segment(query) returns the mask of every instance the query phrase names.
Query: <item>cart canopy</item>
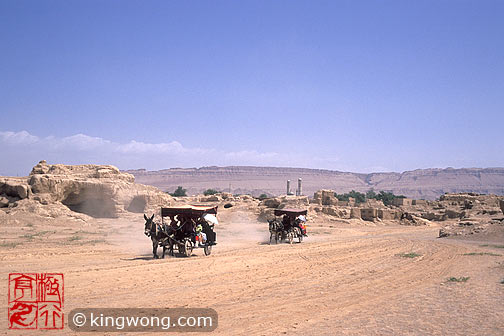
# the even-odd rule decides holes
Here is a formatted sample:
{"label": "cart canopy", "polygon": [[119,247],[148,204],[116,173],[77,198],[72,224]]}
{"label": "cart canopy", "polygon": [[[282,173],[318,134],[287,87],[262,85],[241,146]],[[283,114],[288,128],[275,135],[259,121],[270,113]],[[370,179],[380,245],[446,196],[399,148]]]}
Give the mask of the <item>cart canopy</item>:
{"label": "cart canopy", "polygon": [[277,209],[273,212],[275,216],[279,216],[286,215],[290,217],[296,217],[302,215],[306,216],[307,214],[307,210],[295,209]]}
{"label": "cart canopy", "polygon": [[212,214],[208,213],[205,213],[202,217],[206,222],[212,225],[218,225],[218,221],[216,216]]}
{"label": "cart canopy", "polygon": [[184,206],[161,208],[161,216],[163,217],[181,215],[185,215],[193,217],[200,217],[206,214],[217,214],[217,210],[218,206],[208,207],[210,206],[187,205],[182,205]]}

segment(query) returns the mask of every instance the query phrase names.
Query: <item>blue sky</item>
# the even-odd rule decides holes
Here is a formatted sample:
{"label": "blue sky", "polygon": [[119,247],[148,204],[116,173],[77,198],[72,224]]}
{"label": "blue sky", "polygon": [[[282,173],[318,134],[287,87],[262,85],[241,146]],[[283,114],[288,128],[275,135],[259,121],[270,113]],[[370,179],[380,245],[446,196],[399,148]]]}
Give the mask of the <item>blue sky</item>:
{"label": "blue sky", "polygon": [[166,1],[10,1],[0,0],[0,175],[26,175],[34,164],[43,158],[54,163],[112,163],[123,169],[136,168],[155,169],[212,165],[256,165],[309,167],[361,172],[382,171],[400,171],[431,167],[487,167],[504,166],[503,144],[504,104],[504,1]]}

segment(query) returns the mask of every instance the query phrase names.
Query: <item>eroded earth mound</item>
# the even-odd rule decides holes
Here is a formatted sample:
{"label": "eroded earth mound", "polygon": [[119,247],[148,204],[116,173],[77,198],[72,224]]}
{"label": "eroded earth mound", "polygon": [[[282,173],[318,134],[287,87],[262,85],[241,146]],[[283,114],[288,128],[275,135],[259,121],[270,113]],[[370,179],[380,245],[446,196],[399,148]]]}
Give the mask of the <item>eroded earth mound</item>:
{"label": "eroded earth mound", "polygon": [[63,213],[67,210],[98,218],[114,218],[125,212],[141,213],[150,209],[157,209],[161,206],[169,205],[172,201],[172,197],[154,187],[134,183],[134,177],[130,174],[121,172],[116,167],[108,165],[76,165],[48,164],[44,161],[40,161],[32,170],[29,176],[24,178],[11,178],[7,177],[0,179],[0,207],[6,207],[8,212],[16,211],[25,208],[33,209],[38,208],[42,205],[49,206],[56,212]]}

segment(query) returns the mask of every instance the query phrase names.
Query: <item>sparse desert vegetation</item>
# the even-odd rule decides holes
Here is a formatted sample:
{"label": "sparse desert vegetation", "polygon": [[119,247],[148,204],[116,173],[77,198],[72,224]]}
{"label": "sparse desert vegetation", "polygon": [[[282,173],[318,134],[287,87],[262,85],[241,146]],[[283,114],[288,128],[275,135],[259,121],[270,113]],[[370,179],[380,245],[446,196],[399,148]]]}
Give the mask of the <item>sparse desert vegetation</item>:
{"label": "sparse desert vegetation", "polygon": [[479,246],[485,247],[498,248],[504,249],[504,245],[494,244],[484,244]]}
{"label": "sparse desert vegetation", "polygon": [[469,252],[471,253],[466,253],[463,255],[474,256],[481,256],[485,255],[492,256],[502,256],[501,254],[497,254],[488,252]]}
{"label": "sparse desert vegetation", "polygon": [[466,282],[471,278],[469,277],[450,277],[446,280],[449,282]]}
{"label": "sparse desert vegetation", "polygon": [[419,257],[422,255],[415,252],[410,252],[408,253],[401,253],[397,255],[404,258],[414,258]]}

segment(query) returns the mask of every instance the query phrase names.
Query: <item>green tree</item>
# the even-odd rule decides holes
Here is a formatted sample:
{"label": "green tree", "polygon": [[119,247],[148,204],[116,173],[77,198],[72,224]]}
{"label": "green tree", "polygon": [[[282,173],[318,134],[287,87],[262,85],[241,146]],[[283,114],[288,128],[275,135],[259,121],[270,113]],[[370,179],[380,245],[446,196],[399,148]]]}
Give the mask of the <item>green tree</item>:
{"label": "green tree", "polygon": [[354,198],[356,203],[363,203],[367,200],[372,199],[380,200],[386,205],[392,205],[394,199],[399,198],[406,198],[402,195],[395,195],[391,192],[381,191],[377,194],[372,188],[364,194],[354,190],[343,194],[339,194],[335,193],[335,197],[340,201],[349,201],[349,198]]}
{"label": "green tree", "polygon": [[347,194],[339,194],[335,193],[334,196],[340,201],[349,201],[349,195]]}
{"label": "green tree", "polygon": [[392,205],[395,198],[405,198],[405,196],[401,195],[395,195],[391,192],[380,191],[376,196],[377,201],[378,200],[381,200],[384,204],[385,205]]}
{"label": "green tree", "polygon": [[362,193],[358,192],[354,190],[351,190],[350,192],[343,194],[339,194],[335,193],[335,197],[340,201],[349,201],[349,197],[354,198],[356,203],[361,203],[365,202],[366,198],[366,195]]}
{"label": "green tree", "polygon": [[353,190],[348,193],[350,197],[354,198],[356,203],[364,203],[366,200],[366,195],[362,193],[358,192],[354,190]]}
{"label": "green tree", "polygon": [[176,197],[180,197],[187,196],[187,190],[182,187],[183,186],[178,186],[176,190],[172,193],[170,193],[171,196]]}
{"label": "green tree", "polygon": [[264,194],[259,195],[259,200],[263,200],[269,197],[267,196],[269,195],[262,193]]}
{"label": "green tree", "polygon": [[370,189],[366,194],[366,199],[376,199],[377,197],[377,196],[376,192],[372,189]]}
{"label": "green tree", "polygon": [[203,193],[205,196],[214,195],[220,192],[215,189],[208,189],[203,192]]}

